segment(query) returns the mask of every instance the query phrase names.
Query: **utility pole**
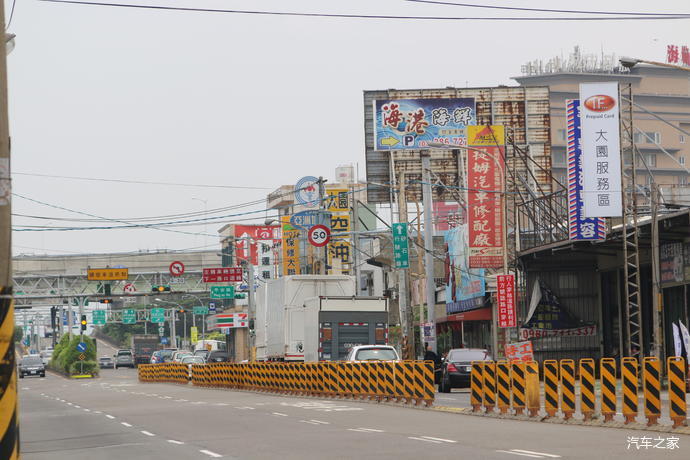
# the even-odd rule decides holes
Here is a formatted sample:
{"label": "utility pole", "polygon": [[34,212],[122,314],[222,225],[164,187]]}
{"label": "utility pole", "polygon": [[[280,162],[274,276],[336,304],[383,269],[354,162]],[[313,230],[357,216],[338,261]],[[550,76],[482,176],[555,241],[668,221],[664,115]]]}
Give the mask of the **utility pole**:
{"label": "utility pole", "polygon": [[653,323],[653,341],[651,354],[660,359],[662,358],[663,342],[661,324],[661,317],[663,309],[663,304],[662,291],[660,287],[660,274],[658,216],[659,189],[653,181],[650,186],[651,216],[652,214],[651,229],[652,273],[652,290],[653,312],[652,317]]}
{"label": "utility pole", "polygon": [[433,227],[432,194],[430,167],[430,152],[427,150],[421,150],[422,170],[422,179],[425,235],[424,236],[425,258],[427,311],[427,322],[430,326],[430,336],[428,340],[432,351],[437,352],[435,317],[435,301],[436,297],[434,275],[433,240]]}
{"label": "utility pole", "polygon": [[351,251],[353,260],[355,275],[355,295],[360,295],[361,271],[359,261],[359,256],[360,242],[358,229],[359,219],[358,206],[357,193],[353,184],[351,188],[352,192],[352,219],[354,223],[352,229],[354,232],[353,239],[354,251]]}
{"label": "utility pole", "polygon": [[[409,314],[408,277],[408,270],[403,268],[398,268],[398,300],[400,321],[403,339],[403,358],[409,360],[414,359],[414,333],[411,327],[412,322]],[[398,211],[400,223],[408,223],[408,219],[406,195],[405,173],[401,170],[399,184]],[[408,231],[408,239],[409,237],[409,229]]]}
{"label": "utility pole", "polygon": [[74,320],[72,306],[72,301],[68,301],[68,333],[69,339],[71,342],[72,337]]}
{"label": "utility pole", "polygon": [[[251,261],[251,252],[250,257],[246,262],[247,263],[248,293],[248,325],[256,327],[255,322],[255,306],[254,302],[255,298],[254,277],[254,267]],[[254,341],[255,337],[252,331],[252,327],[247,327],[248,351],[248,360],[253,361],[254,359]]]}
{"label": "utility pole", "polygon": [[171,310],[171,347],[173,348],[177,348],[176,329],[176,309],[174,306]]}
{"label": "utility pole", "polygon": [[[319,208],[322,212],[326,212],[325,207],[326,204],[324,200],[325,192],[325,188],[324,181],[321,175],[318,180],[319,194]],[[323,247],[323,262],[320,267],[319,274],[325,275],[327,274],[328,252],[328,244]]]}

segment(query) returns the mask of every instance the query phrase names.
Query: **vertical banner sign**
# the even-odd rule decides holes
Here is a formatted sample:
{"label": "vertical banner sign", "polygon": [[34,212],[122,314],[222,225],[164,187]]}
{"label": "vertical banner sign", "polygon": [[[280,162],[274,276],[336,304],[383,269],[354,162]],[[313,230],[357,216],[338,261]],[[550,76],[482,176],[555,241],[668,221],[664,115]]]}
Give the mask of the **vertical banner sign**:
{"label": "vertical banner sign", "polygon": [[282,259],[283,257],[282,269],[283,275],[295,275],[300,274],[300,256],[299,237],[300,231],[290,224],[290,216],[281,216],[282,238]]}
{"label": "vertical banner sign", "polygon": [[326,189],[326,210],[331,213],[330,229],[331,227],[331,239],[328,245],[328,274],[341,274],[346,275],[350,274],[351,254],[351,241],[349,235],[343,235],[339,236],[338,233],[350,232],[351,227],[349,193],[347,189]]}
{"label": "vertical banner sign", "polygon": [[409,257],[408,234],[408,223],[392,223],[392,229],[394,249],[394,260],[396,269],[409,268]]}
{"label": "vertical banner sign", "polygon": [[582,195],[583,176],[582,171],[581,131],[580,126],[580,101],[576,99],[566,99],[566,105],[568,177],[567,182],[568,202],[569,240],[598,240],[605,239],[605,220],[601,218],[590,218],[584,217],[584,203]]}
{"label": "vertical banner sign", "polygon": [[510,274],[506,275],[497,275],[497,282],[498,316],[498,325],[503,328],[516,327],[516,317],[514,283],[514,275]]}
{"label": "vertical banner sign", "polygon": [[469,249],[469,268],[497,268],[503,266],[503,207],[502,203],[504,188],[503,180],[505,163],[504,162],[505,135],[503,126],[468,126],[468,144],[470,148],[467,155],[469,189],[468,193]]}
{"label": "vertical banner sign", "polygon": [[580,83],[582,157],[584,217],[617,217],[622,215],[620,143],[619,94],[617,81],[605,83]]}

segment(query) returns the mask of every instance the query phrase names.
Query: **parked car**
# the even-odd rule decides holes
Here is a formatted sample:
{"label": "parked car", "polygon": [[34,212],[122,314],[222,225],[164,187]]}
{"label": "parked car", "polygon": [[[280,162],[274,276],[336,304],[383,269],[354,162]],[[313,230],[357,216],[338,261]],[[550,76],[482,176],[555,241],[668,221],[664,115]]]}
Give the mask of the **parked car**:
{"label": "parked car", "polygon": [[39,355],[30,355],[22,358],[19,364],[18,374],[20,378],[24,378],[25,375],[33,375],[43,377],[45,377],[45,367],[41,358]]}
{"label": "parked car", "polygon": [[396,361],[400,360],[397,350],[393,347],[388,345],[359,345],[351,348],[345,358],[345,361]]}
{"label": "parked car", "polygon": [[197,364],[205,364],[205,360],[202,357],[190,354],[185,356],[181,359],[181,363],[188,365],[188,379],[191,380],[192,376],[192,365]]}
{"label": "parked car", "polygon": [[126,367],[135,368],[135,363],[133,354],[130,349],[122,349],[117,351],[117,352],[114,356],[114,369],[121,367]]}
{"label": "parked car", "polygon": [[51,347],[41,351],[40,355],[42,359],[44,366],[47,366],[50,361],[51,358],[53,353],[53,348]]}
{"label": "parked car", "polygon": [[179,363],[184,356],[193,356],[192,352],[185,350],[178,350],[178,351],[173,352],[171,361],[174,362]]}
{"label": "parked car", "polygon": [[114,368],[115,364],[112,358],[108,356],[103,356],[99,358],[99,367],[102,368]]}
{"label": "parked car", "polygon": [[205,360],[208,362],[228,362],[229,360],[229,356],[226,351],[216,350],[209,352],[207,359]]}
{"label": "parked car", "polygon": [[442,365],[441,372],[442,372],[439,387],[439,392],[449,393],[452,388],[467,387],[470,385],[471,366],[472,361],[489,361],[493,359],[488,350],[484,349],[470,348],[463,348],[459,349],[450,349]]}

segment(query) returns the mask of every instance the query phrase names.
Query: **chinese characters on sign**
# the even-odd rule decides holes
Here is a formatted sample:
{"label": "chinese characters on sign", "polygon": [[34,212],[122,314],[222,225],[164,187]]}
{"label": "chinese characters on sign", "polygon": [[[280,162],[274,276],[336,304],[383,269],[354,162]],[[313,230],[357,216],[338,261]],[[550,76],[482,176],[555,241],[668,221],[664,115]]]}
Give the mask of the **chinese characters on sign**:
{"label": "chinese characters on sign", "polygon": [[373,108],[374,112],[375,150],[397,149],[417,149],[427,147],[429,142],[434,142],[452,145],[466,146],[466,127],[476,123],[475,102],[473,98],[448,98],[444,99],[415,99],[375,100]]}
{"label": "chinese characters on sign", "polygon": [[337,235],[340,233],[345,233],[350,232],[351,225],[349,193],[347,189],[327,189],[326,210],[331,213],[330,230],[331,228],[331,239],[327,246],[328,254],[328,274],[341,274],[346,275],[350,273],[351,253],[352,248],[349,235]]}
{"label": "chinese characters on sign", "polygon": [[584,217],[616,217],[622,215],[620,148],[619,104],[618,82],[608,82],[606,83],[580,83],[580,113],[583,185]]}
{"label": "chinese characters on sign", "polygon": [[392,229],[394,249],[394,263],[396,269],[405,268],[409,268],[409,258],[408,235],[408,223],[392,223]]}
{"label": "chinese characters on sign", "polygon": [[300,231],[291,225],[290,224],[290,216],[281,216],[282,232],[282,241],[283,275],[296,275],[300,274],[300,252],[299,239]]}
{"label": "chinese characters on sign", "polygon": [[88,269],[87,274],[87,280],[91,281],[95,280],[99,281],[120,280],[128,280],[128,269],[124,268],[106,268],[104,269]]}
{"label": "chinese characters on sign", "polygon": [[632,448],[638,450],[642,449],[647,450],[651,448],[658,449],[668,449],[670,450],[679,449],[679,437],[669,436],[668,438],[659,436],[655,438],[644,436],[640,437],[636,436],[627,436],[627,449],[629,450]]}
{"label": "chinese characters on sign", "polygon": [[326,209],[331,212],[349,212],[350,205],[349,202],[349,191],[346,189],[326,189]]}
{"label": "chinese characters on sign", "polygon": [[672,64],[680,64],[686,66],[690,66],[690,48],[684,45],[680,47],[677,45],[667,45],[666,54],[666,62]]}
{"label": "chinese characters on sign", "polygon": [[569,240],[597,240],[605,238],[605,219],[596,217],[592,218],[584,217],[584,202],[582,196],[582,187],[583,183],[580,120],[580,101],[576,99],[568,99],[566,102],[567,146],[568,177],[567,181],[568,201]]}
{"label": "chinese characters on sign", "polygon": [[505,353],[507,361],[519,361],[528,362],[534,360],[532,343],[529,341],[521,341],[523,342],[510,343],[506,344],[505,349]]}
{"label": "chinese characters on sign", "polygon": [[505,140],[503,126],[469,126],[468,131],[468,145],[472,147],[467,154],[468,181],[469,261],[469,268],[492,268],[503,267],[503,207],[502,203],[504,188],[503,180],[504,162],[504,148]]}
{"label": "chinese characters on sign", "polygon": [[516,317],[514,283],[514,275],[510,274],[506,275],[498,275],[497,280],[498,319],[498,323],[499,327],[516,327]]}
{"label": "chinese characters on sign", "polygon": [[202,279],[204,283],[221,282],[242,282],[242,269],[238,267],[224,267],[222,268],[204,268],[202,274]]}

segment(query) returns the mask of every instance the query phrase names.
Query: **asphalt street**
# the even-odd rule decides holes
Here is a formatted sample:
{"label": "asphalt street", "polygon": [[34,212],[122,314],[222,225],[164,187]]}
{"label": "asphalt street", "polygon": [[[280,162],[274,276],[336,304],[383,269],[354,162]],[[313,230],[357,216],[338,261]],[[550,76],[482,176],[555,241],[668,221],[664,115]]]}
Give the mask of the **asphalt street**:
{"label": "asphalt street", "polygon": [[[90,380],[70,380],[51,374],[44,378],[25,378],[19,383],[22,456],[26,459],[158,459],[162,460],[224,458],[253,459],[319,459],[342,458],[413,459],[426,458],[511,459],[520,457],[589,459],[593,458],[688,459],[690,436],[661,433],[492,419],[371,403],[285,396],[167,384],[138,383],[135,369],[102,370],[101,378]],[[668,446],[667,437],[678,436],[678,449],[628,446],[628,436],[638,439],[646,435],[658,446]],[[462,393],[438,396],[450,398],[467,397]]]}

